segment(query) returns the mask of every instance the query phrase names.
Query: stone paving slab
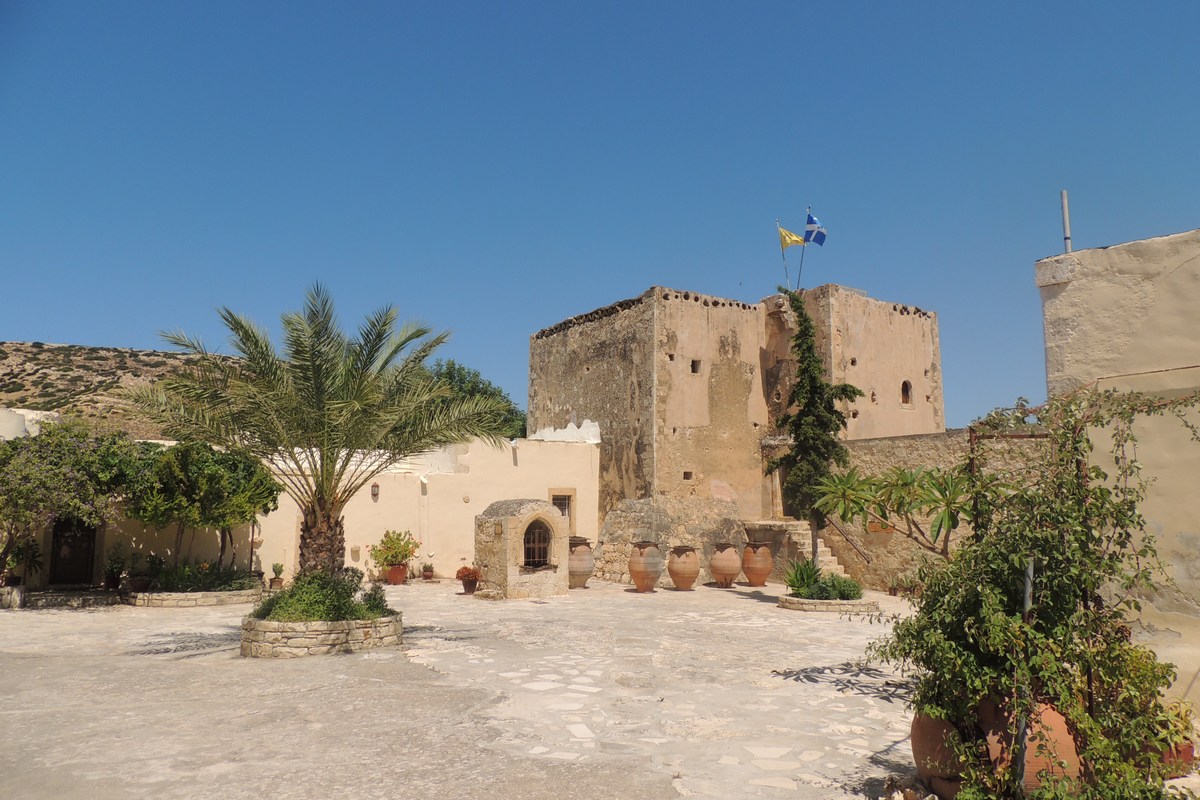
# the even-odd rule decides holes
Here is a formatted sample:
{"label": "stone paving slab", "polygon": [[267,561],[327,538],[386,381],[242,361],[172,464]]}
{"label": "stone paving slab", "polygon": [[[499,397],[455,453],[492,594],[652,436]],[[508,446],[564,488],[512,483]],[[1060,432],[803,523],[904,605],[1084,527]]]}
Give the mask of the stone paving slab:
{"label": "stone paving slab", "polygon": [[[777,609],[781,586],[638,594],[623,586],[594,582],[559,599],[483,602],[461,594],[457,583],[416,583],[387,589],[391,605],[404,613],[404,646],[390,651],[278,661],[238,657],[240,622],[249,606],[161,609],[122,607],[89,611],[25,611],[0,613],[0,727],[0,798],[267,797],[563,798],[692,797],[828,798],[879,797],[885,777],[912,772],[904,682],[886,670],[857,666],[866,643],[887,630],[881,622]],[[904,610],[903,601],[871,593],[887,613]]]}

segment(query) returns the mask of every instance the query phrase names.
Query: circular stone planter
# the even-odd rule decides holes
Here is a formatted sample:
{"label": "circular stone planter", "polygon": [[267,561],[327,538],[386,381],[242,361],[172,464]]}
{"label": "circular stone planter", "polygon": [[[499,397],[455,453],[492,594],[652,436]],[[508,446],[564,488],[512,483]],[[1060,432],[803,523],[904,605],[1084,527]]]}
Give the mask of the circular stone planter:
{"label": "circular stone planter", "polygon": [[174,608],[204,606],[218,606],[253,603],[261,598],[262,588],[244,590],[213,592],[133,592],[123,596],[123,601],[127,604],[137,606]]}
{"label": "circular stone planter", "polygon": [[804,599],[787,595],[779,597],[778,606],[790,610],[824,612],[849,613],[857,612],[864,613],[879,612],[878,602],[873,600],[826,600]]}
{"label": "circular stone planter", "polygon": [[269,658],[286,658],[337,653],[346,653],[399,645],[402,638],[402,614],[370,620],[356,620],[333,622],[276,622],[245,617],[242,622],[241,645],[240,653],[244,657]]}

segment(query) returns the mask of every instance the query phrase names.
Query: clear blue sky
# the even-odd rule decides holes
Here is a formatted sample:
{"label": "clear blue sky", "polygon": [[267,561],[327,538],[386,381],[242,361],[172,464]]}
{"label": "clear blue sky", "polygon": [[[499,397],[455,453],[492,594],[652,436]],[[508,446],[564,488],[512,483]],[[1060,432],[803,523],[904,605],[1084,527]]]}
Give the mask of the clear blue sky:
{"label": "clear blue sky", "polygon": [[[939,313],[948,424],[958,426],[1020,395],[1039,400],[1045,393],[1040,306],[1033,261],[1062,251],[1058,190],[1069,189],[1075,247],[1096,247],[1200,227],[1200,3],[603,3],[61,2],[0,0],[0,278],[4,283],[0,338],[161,349],[157,331],[177,327],[217,345],[224,340],[214,309],[225,304],[273,328],[316,279],[329,284],[347,326],[381,304],[455,334],[442,354],[477,368],[524,405],[529,334],[560,320],[663,285],[755,302],[783,280],[774,221],[799,230],[808,204],[829,228],[828,245],[808,252],[802,284],[839,283]],[[794,279],[800,250],[788,251]]]}

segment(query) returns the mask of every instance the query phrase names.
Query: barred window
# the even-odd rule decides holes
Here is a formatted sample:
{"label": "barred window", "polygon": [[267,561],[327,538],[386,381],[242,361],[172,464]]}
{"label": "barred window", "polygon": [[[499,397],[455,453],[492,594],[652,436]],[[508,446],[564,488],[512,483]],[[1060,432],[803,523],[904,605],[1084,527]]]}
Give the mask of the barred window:
{"label": "barred window", "polygon": [[549,554],[551,535],[551,531],[548,525],[542,520],[535,520],[527,528],[524,535],[524,568],[535,569],[547,566],[549,562]]}

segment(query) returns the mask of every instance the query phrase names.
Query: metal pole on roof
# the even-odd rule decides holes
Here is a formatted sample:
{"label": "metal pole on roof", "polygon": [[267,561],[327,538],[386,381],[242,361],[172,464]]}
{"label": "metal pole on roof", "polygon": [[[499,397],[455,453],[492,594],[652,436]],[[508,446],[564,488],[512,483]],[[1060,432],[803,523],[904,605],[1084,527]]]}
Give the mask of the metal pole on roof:
{"label": "metal pole on roof", "polygon": [[1068,199],[1068,194],[1066,189],[1062,189],[1060,194],[1064,235],[1064,253],[1072,253],[1072,244],[1070,228],[1070,221]]}

